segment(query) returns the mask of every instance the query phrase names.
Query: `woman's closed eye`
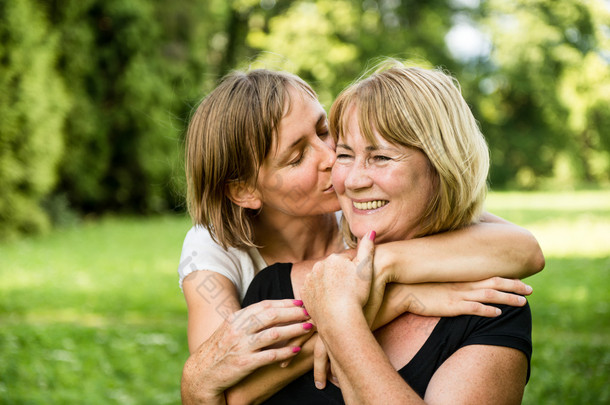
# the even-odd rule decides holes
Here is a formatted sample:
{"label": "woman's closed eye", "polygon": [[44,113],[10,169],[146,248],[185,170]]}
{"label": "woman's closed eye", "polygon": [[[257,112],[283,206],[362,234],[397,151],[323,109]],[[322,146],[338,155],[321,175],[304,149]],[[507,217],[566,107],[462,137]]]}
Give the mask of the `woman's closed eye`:
{"label": "woman's closed eye", "polygon": [[337,153],[336,158],[337,159],[347,159],[352,158],[352,155],[345,153]]}
{"label": "woman's closed eye", "polygon": [[299,152],[298,155],[293,158],[288,164],[291,166],[298,166],[304,160],[305,154],[305,150]]}

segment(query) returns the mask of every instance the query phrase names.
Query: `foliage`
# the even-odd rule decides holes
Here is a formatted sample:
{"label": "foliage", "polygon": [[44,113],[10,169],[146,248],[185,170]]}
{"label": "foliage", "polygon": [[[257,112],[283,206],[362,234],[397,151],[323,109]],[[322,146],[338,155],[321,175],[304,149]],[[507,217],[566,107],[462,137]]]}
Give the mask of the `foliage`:
{"label": "foliage", "polygon": [[[70,79],[70,90],[78,101],[67,118],[67,152],[63,158],[60,184],[55,193],[67,195],[71,204],[83,211],[128,210],[139,212],[159,211],[175,205],[177,198],[172,189],[172,177],[177,170],[180,152],[179,137],[182,124],[178,117],[184,117],[188,111],[183,99],[177,99],[176,90],[182,98],[187,96],[196,76],[204,71],[199,54],[189,52],[195,35],[187,19],[185,25],[179,25],[183,12],[179,7],[155,8],[154,4],[143,0],[117,1],[72,1],[54,3],[48,11],[61,38],[61,56],[58,66],[63,76]],[[172,13],[169,21],[158,18],[162,11]],[[173,25],[165,27],[163,20]]]}
{"label": "foliage", "polygon": [[0,229],[0,240],[24,231],[37,231],[48,227],[48,220],[38,203],[55,185],[57,178],[57,164],[64,146],[63,120],[69,106],[69,101],[62,79],[53,69],[57,53],[57,37],[49,28],[42,14],[32,0],[16,1],[1,0],[0,13],[6,19],[0,26],[0,101]]}
{"label": "foliage", "polygon": [[[44,229],[49,223],[71,223],[77,214],[113,212],[150,213],[183,208],[182,138],[190,114],[196,102],[214,87],[220,77],[235,68],[262,66],[290,70],[312,83],[327,109],[340,91],[369,67],[376,58],[387,56],[407,59],[416,64],[441,67],[453,73],[462,84],[462,89],[488,139],[492,156],[491,184],[495,187],[572,187],[581,183],[610,185],[610,8],[601,0],[565,0],[560,8],[551,0],[482,1],[444,0],[300,0],[164,1],[128,0],[0,1],[0,87],[0,186],[4,187],[0,203],[0,240],[19,232]],[[466,25],[479,30],[490,47],[468,58],[450,47],[455,29]]]}
{"label": "foliage", "polygon": [[[80,227],[55,230],[52,234],[13,241],[0,246],[0,402],[37,404],[56,403],[180,404],[179,388],[181,369],[188,355],[186,335],[186,306],[178,285],[177,269],[181,242],[191,222],[184,216],[165,216],[145,219],[107,217],[97,222],[84,222]],[[540,242],[546,254],[546,270],[526,280],[535,290],[529,300],[534,315],[532,377],[526,388],[524,404],[559,403],[563,404],[606,403],[610,400],[610,301],[607,293],[610,279],[610,248],[606,242],[610,226],[609,191],[568,193],[490,193],[488,210],[530,229]]]}
{"label": "foliage", "polygon": [[488,90],[479,99],[479,109],[486,134],[492,147],[492,182],[503,184],[511,182],[523,187],[535,187],[541,177],[553,175],[558,155],[568,155],[571,162],[572,180],[581,179],[589,182],[608,181],[610,170],[610,150],[607,140],[609,134],[606,124],[610,116],[610,68],[609,63],[610,39],[607,33],[610,11],[602,2],[567,1],[560,8],[551,0],[523,0],[507,2],[499,0],[490,0],[483,3],[482,27],[489,35],[494,45],[491,56],[492,66],[479,78]]}

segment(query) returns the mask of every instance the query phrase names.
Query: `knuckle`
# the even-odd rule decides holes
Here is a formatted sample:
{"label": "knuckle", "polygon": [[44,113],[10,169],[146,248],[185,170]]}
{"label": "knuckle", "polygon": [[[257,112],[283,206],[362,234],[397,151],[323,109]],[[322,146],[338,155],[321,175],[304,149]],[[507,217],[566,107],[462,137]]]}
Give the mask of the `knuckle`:
{"label": "knuckle", "polygon": [[251,363],[251,361],[249,357],[245,356],[240,356],[235,359],[235,364],[238,368],[243,369],[245,369],[249,367]]}
{"label": "knuckle", "polygon": [[271,321],[275,321],[279,316],[277,309],[273,308],[269,308],[268,310],[267,308],[265,315],[267,320],[271,322]]}
{"label": "knuckle", "polygon": [[476,302],[470,302],[469,305],[469,310],[474,314],[479,314],[483,310],[484,306],[483,304]]}
{"label": "knuckle", "polygon": [[270,329],[266,332],[270,341],[275,341],[279,340],[280,336],[280,334],[278,330],[276,329]]}
{"label": "knuckle", "polygon": [[488,300],[493,299],[496,295],[496,290],[490,289],[486,289],[482,292],[484,293],[484,298]]}

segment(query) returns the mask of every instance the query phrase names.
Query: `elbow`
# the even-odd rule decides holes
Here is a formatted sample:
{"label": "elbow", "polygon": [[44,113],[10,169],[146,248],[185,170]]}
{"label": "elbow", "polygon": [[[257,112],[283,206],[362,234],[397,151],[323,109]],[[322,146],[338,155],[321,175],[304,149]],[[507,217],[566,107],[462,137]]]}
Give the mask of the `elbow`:
{"label": "elbow", "polygon": [[533,275],[543,270],[545,266],[545,258],[541,248],[538,242],[534,236],[530,232],[531,244],[531,253],[528,257],[524,267],[526,271],[525,277]]}
{"label": "elbow", "polygon": [[545,266],[545,258],[543,253],[542,250],[537,250],[539,251],[535,254],[530,263],[532,267],[532,275],[537,273],[543,270]]}

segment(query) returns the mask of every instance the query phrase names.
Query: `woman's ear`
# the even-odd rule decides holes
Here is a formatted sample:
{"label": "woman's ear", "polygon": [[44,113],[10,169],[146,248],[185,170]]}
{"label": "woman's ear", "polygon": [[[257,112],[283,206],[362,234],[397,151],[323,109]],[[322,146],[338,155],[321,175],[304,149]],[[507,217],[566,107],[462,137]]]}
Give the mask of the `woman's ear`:
{"label": "woman's ear", "polygon": [[225,191],[226,195],[232,202],[241,207],[256,210],[260,209],[262,206],[262,201],[255,187],[250,186],[243,182],[232,182],[227,187]]}

